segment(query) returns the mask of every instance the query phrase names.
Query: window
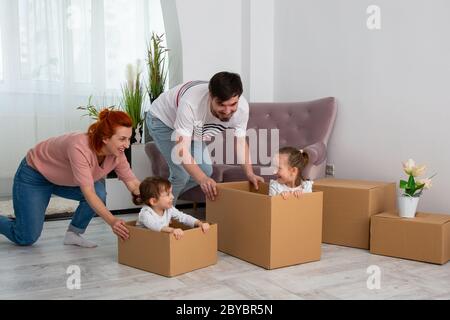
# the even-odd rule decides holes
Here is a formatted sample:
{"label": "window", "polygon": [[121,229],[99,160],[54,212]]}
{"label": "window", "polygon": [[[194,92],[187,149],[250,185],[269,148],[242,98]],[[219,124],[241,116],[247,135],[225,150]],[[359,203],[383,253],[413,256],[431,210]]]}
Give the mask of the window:
{"label": "window", "polygon": [[63,2],[58,0],[47,0],[43,1],[27,0],[18,0],[19,12],[20,64],[20,72],[22,80],[47,80],[58,81],[62,80],[63,74],[62,30],[61,25],[62,21],[62,17],[59,13],[62,9]]}
{"label": "window", "polygon": [[[164,34],[161,4],[156,0],[20,0],[5,3],[5,12],[8,16],[7,23],[8,29],[15,30],[8,44],[8,48],[3,47],[3,53],[8,52],[8,62],[11,58],[11,70],[16,70],[12,81],[22,88],[27,86],[26,81],[32,81],[33,90],[48,85],[55,86],[80,85],[84,88],[95,88],[97,92],[116,92],[124,82],[126,65],[140,59],[144,76],[147,43],[153,30]],[[0,76],[3,80],[3,67]]]}
{"label": "window", "polygon": [[2,46],[2,30],[0,25],[0,82],[4,81],[3,80],[3,63]]}
{"label": "window", "polygon": [[76,83],[92,83],[92,10],[92,5],[91,0],[71,0],[68,8],[67,9],[67,23],[68,35],[70,39],[71,56],[73,77],[73,81]]}
{"label": "window", "polygon": [[[17,165],[29,149],[39,141],[67,132],[86,130],[90,122],[89,117],[82,117],[82,112],[76,108],[86,104],[92,94],[94,105],[103,106],[120,103],[121,87],[125,80],[126,64],[142,60],[142,71],[145,79],[147,75],[145,62],[147,45],[152,31],[165,34],[160,0],[0,0],[0,82],[0,116],[3,124],[0,128],[0,145],[8,147],[8,151],[0,160],[1,175],[0,185],[11,191],[11,185],[6,186],[2,181],[2,177],[12,181]],[[10,144],[12,131],[15,143]]]}
{"label": "window", "polygon": [[[105,57],[106,89],[112,89],[123,83],[125,79],[125,68],[117,68],[118,65],[125,66],[129,63],[135,64],[137,57],[144,61],[146,51],[145,34],[146,30],[144,26],[144,15],[139,13],[145,12],[144,7],[144,2],[139,1],[119,0],[109,0],[104,2],[105,40]],[[143,67],[145,61],[141,62]]]}

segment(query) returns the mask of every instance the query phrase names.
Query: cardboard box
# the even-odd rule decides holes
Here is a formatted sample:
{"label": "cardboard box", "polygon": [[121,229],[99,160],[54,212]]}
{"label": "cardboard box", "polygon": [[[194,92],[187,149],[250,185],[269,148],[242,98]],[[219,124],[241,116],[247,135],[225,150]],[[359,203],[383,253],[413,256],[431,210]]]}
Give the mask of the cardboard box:
{"label": "cardboard box", "polygon": [[125,241],[118,240],[118,259],[119,263],[161,275],[168,277],[172,277],[198,269],[212,265],[217,263],[217,225],[212,224],[207,233],[203,233],[200,228],[189,229],[189,227],[174,222],[170,226],[182,228],[184,231],[184,235],[180,240],[176,240],[173,235],[165,232],[156,232],[146,228],[136,226],[136,221],[131,221],[126,223],[130,233],[130,238]]}
{"label": "cardboard box", "polygon": [[370,219],[372,215],[388,211],[396,211],[396,187],[395,183],[334,179],[321,179],[315,181],[313,187],[313,191],[323,191],[323,222],[322,241],[326,243],[366,249],[369,249],[370,237]]}
{"label": "cardboard box", "polygon": [[415,218],[402,218],[396,213],[384,213],[372,216],[371,227],[371,247],[370,252],[376,254],[440,264],[444,264],[450,260],[450,215],[426,213],[422,213],[418,212]]}
{"label": "cardboard box", "polygon": [[218,184],[218,196],[215,201],[207,200],[206,209],[207,220],[218,224],[218,242],[219,250],[267,269],[271,269],[319,260],[321,256],[322,198],[322,192],[316,192],[303,195],[299,198],[291,197],[285,200],[280,196],[268,197],[268,183],[261,184],[258,191],[254,190],[252,185],[248,181]]}

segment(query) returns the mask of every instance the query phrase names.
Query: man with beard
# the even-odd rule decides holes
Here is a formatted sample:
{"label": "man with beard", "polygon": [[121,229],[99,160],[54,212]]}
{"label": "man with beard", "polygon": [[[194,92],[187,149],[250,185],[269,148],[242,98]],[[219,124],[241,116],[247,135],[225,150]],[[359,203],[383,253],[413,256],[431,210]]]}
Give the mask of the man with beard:
{"label": "man with beard", "polygon": [[209,82],[203,81],[191,81],[177,86],[159,96],[152,104],[146,118],[147,127],[157,146],[168,164],[170,173],[169,180],[173,186],[174,204],[180,194],[198,185],[210,200],[214,200],[217,194],[216,183],[211,177],[212,173],[211,160],[205,142],[226,129],[233,129],[238,145],[238,158],[249,181],[258,189],[258,182],[264,182],[263,178],[254,174],[249,153],[249,149],[245,138],[249,112],[249,104],[242,95],[243,90],[240,76],[234,73],[226,72],[219,72],[213,76]]}

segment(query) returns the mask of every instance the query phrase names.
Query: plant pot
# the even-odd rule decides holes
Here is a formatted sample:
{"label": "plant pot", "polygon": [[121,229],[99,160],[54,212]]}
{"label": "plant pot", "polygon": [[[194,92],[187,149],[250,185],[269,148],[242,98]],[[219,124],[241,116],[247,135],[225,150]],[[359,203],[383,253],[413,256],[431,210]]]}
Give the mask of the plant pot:
{"label": "plant pot", "polygon": [[[142,126],[140,127],[138,133],[137,130],[133,128],[132,131],[132,135],[130,141],[130,149],[132,144],[139,143],[137,144],[142,143],[143,134],[143,130]],[[139,142],[138,140],[137,138],[139,138]]]}
{"label": "plant pot", "polygon": [[418,203],[420,198],[418,197],[403,196],[399,196],[398,201],[399,216],[406,218],[414,218],[417,210]]}
{"label": "plant pot", "polygon": [[[143,124],[144,130],[144,142],[147,143],[153,141],[152,135],[151,137],[147,124],[147,122],[148,121],[144,120]],[[146,111],[144,118],[145,119],[147,118],[147,113]]]}

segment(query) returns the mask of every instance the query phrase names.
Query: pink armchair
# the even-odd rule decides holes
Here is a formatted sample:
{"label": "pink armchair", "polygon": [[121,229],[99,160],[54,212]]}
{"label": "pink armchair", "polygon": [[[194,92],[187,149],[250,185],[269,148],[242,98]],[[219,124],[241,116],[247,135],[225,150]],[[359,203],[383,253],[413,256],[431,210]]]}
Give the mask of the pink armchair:
{"label": "pink armchair", "polygon": [[[247,129],[279,129],[279,147],[290,146],[304,149],[310,157],[309,163],[303,173],[304,178],[315,180],[325,176],[325,172],[327,153],[327,144],[333,128],[337,111],[336,100],[331,97],[305,102],[271,103],[250,103],[250,114]],[[228,164],[213,164],[213,171],[212,178],[218,182],[226,182],[247,180],[235,157],[234,163]],[[145,148],[147,154],[151,160],[153,173],[160,176],[169,177],[168,165],[153,142],[148,142]],[[194,187],[180,195],[179,199],[197,202],[205,202],[205,196],[199,187]],[[259,175],[262,167],[269,166],[258,157],[253,160],[255,173]],[[270,132],[267,139],[268,147],[261,151],[268,156],[270,149]],[[251,144],[251,148],[259,148],[260,144]],[[267,181],[274,176],[266,175],[264,177]],[[227,134],[223,133],[224,141]]]}

